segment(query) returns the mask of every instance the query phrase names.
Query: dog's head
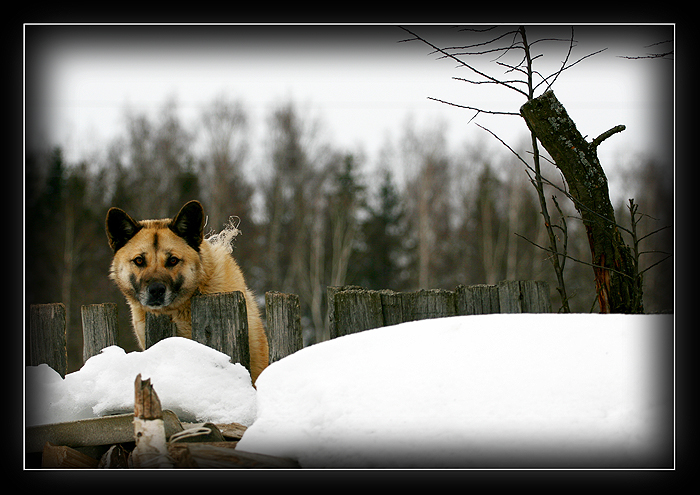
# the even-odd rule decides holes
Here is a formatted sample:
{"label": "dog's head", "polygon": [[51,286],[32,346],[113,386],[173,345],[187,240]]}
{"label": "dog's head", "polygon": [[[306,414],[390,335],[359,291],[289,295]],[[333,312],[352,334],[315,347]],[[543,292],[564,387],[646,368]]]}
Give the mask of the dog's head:
{"label": "dog's head", "polygon": [[202,269],[199,251],[203,238],[204,216],[202,205],[197,201],[191,201],[184,205],[174,219],[136,221],[120,208],[110,208],[106,218],[106,230],[109,243],[114,253],[110,276],[129,300],[135,302],[150,310],[157,310],[177,307],[194,293],[200,282]]}

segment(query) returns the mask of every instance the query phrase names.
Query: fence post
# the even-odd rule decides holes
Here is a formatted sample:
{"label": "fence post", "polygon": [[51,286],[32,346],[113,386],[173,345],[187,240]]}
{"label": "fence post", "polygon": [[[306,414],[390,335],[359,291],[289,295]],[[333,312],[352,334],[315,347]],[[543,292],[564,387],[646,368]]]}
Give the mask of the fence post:
{"label": "fence post", "polygon": [[460,285],[456,288],[455,295],[455,303],[457,315],[467,315],[490,314],[499,313],[500,311],[498,286],[492,285],[483,285],[478,285],[466,286]]}
{"label": "fence post", "polygon": [[232,362],[241,364],[250,372],[250,358],[248,332],[247,310],[244,296],[241,291],[223,293],[209,294],[193,297],[191,303],[192,325],[192,339],[226,354],[231,357]]}
{"label": "fence post", "polygon": [[379,291],[381,300],[384,326],[396,325],[404,322],[403,301],[403,294],[395,291],[386,289]]}
{"label": "fence post", "polygon": [[176,326],[169,315],[146,312],[145,325],[145,349],[147,349],[161,340],[175,336],[177,332]]}
{"label": "fence post", "polygon": [[66,330],[66,309],[62,303],[54,303],[50,304],[42,304],[30,305],[29,346],[29,366],[35,366],[46,363],[58,373],[65,378],[67,367]]}
{"label": "fence post", "polygon": [[266,309],[266,318],[267,336],[269,344],[269,363],[271,364],[299,350],[303,347],[300,318],[300,306],[298,294],[287,294],[273,291],[265,293]]}
{"label": "fence post", "polygon": [[498,284],[499,301],[501,313],[542,313],[551,312],[551,302],[549,296],[549,287],[546,281],[503,281]]}
{"label": "fence post", "polygon": [[441,289],[434,289],[426,290],[422,289],[416,292],[403,294],[403,307],[404,321],[412,321],[436,318],[455,316],[455,297],[454,292]]}
{"label": "fence post", "polygon": [[346,290],[361,290],[364,288],[357,286],[348,285],[344,286],[328,286],[326,291],[327,293],[328,320],[329,326],[329,339],[335,338],[338,334],[335,315],[335,295],[339,292]]}
{"label": "fence post", "polygon": [[522,302],[522,309],[523,313],[548,313],[552,312],[549,285],[546,281],[541,281],[529,280],[520,282],[521,287],[521,291],[523,295]]}
{"label": "fence post", "polygon": [[97,354],[103,349],[109,346],[116,345],[117,341],[118,331],[117,303],[105,303],[81,306],[81,313],[83,332],[83,363],[91,357]]}
{"label": "fence post", "polygon": [[336,290],[332,299],[333,311],[333,319],[330,323],[330,339],[349,334],[380,327],[384,325],[381,296],[379,292],[362,289]]}

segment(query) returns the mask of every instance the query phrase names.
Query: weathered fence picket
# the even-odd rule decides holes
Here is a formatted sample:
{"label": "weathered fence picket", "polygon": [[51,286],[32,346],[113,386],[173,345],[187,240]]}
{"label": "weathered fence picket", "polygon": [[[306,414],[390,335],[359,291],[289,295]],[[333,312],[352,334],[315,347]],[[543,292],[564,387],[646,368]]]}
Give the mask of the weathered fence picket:
{"label": "weathered fence picket", "polygon": [[192,298],[191,304],[192,320],[192,339],[200,343],[218,350],[230,356],[233,363],[241,363],[246,369],[250,370],[250,354],[249,349],[247,311],[244,294],[238,290],[233,292],[202,295]]}
{"label": "weathered fence picket", "polygon": [[47,364],[65,378],[67,367],[66,328],[66,310],[64,304],[60,303],[51,304],[39,304],[30,306],[29,341],[29,365],[34,366],[41,364]]}
{"label": "weathered fence picket", "polygon": [[303,345],[299,297],[295,294],[288,294],[276,292],[267,292],[265,296],[266,306],[266,325],[269,348],[269,360],[270,364],[279,360],[301,349]]}
{"label": "weathered fence picket", "polygon": [[117,305],[113,303],[98,304],[86,305],[81,307],[81,313],[83,332],[83,363],[91,357],[100,353],[102,349],[117,344],[118,332],[118,322]]}
{"label": "weathered fence picket", "polygon": [[162,314],[158,314],[147,312],[145,316],[145,348],[147,349],[158,342],[162,340],[176,335],[176,326],[169,315]]}

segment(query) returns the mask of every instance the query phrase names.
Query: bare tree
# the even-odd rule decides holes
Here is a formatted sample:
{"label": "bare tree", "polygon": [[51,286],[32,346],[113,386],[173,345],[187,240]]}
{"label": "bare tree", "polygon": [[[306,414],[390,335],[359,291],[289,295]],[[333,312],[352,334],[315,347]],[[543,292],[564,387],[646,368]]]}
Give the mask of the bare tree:
{"label": "bare tree", "polygon": [[[549,244],[544,249],[550,253],[550,259],[556,275],[561,302],[561,311],[570,312],[564,276],[564,265],[568,257],[566,250],[568,231],[564,214],[559,224],[554,224],[549,213],[544,190],[544,184],[552,186],[572,200],[582,216],[589,235],[599,303],[602,312],[614,311],[641,312],[640,298],[630,296],[628,292],[640,289],[628,284],[632,278],[627,247],[618,233],[610,236],[593,227],[602,224],[609,230],[616,231],[617,227],[607,191],[607,182],[594,152],[601,142],[617,132],[624,130],[624,126],[618,126],[600,135],[590,143],[577,141],[575,150],[590,150],[591,154],[580,160],[579,167],[573,162],[568,166],[561,162],[562,156],[547,139],[549,135],[556,138],[557,130],[547,129],[548,135],[543,134],[545,125],[536,126],[533,112],[528,113],[528,108],[533,108],[536,94],[553,95],[550,88],[564,71],[602,50],[587,54],[572,61],[571,57],[575,44],[573,26],[569,38],[551,38],[541,37],[533,41],[529,40],[525,26],[501,28],[463,29],[476,37],[486,34],[486,39],[463,46],[439,47],[408,29],[402,28],[413,37],[403,41],[419,41],[428,45],[441,57],[457,62],[459,67],[468,69],[475,78],[454,78],[475,85],[485,84],[502,87],[521,95],[527,100],[520,112],[488,109],[475,106],[460,105],[433,98],[433,100],[474,111],[473,119],[482,114],[521,116],[525,119],[530,130],[532,147],[532,165],[522,158],[496,134],[480,125],[505,145],[526,165],[526,171],[537,192]],[[594,171],[606,185],[604,189],[596,189],[595,197],[600,201],[605,195],[606,203],[602,211],[581,200],[585,197],[579,193],[572,170]],[[547,76],[535,69],[534,61],[544,56],[536,50],[535,45],[550,43],[563,43],[566,48],[563,62]],[[556,185],[542,176],[538,139],[542,142],[569,185],[570,191]],[[497,77],[475,66],[471,60],[482,56],[496,57],[489,61],[505,72]],[[594,160],[593,170],[585,165]],[[554,196],[554,204],[559,209]],[[620,290],[627,295],[619,295]]]}
{"label": "bare tree", "polygon": [[253,190],[245,178],[242,168],[248,151],[247,119],[245,111],[240,103],[228,101],[221,95],[212,102],[202,115],[202,122],[205,133],[205,155],[202,164],[203,172],[207,179],[207,186],[203,191],[208,195],[207,208],[209,219],[209,226],[217,231],[234,215],[249,223],[250,218],[242,218],[249,215],[249,205]]}

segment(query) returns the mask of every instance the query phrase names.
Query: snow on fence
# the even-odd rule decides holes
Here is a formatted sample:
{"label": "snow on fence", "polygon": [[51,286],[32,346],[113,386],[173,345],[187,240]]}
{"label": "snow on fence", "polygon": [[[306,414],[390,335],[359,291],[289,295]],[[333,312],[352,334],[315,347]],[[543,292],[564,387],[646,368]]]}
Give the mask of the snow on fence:
{"label": "snow on fence", "polygon": [[[541,281],[505,281],[495,285],[458,286],[455,291],[439,290],[421,290],[416,292],[402,293],[386,290],[368,290],[356,286],[328,287],[330,339],[361,331],[416,320],[462,315],[501,313],[542,313],[551,312],[548,283]],[[192,339],[229,355],[232,363],[239,363],[250,369],[246,304],[241,291],[197,296],[192,299]],[[30,305],[29,365],[35,366],[45,362],[65,378],[67,364],[65,307],[62,303]],[[270,364],[303,348],[298,295],[267,291],[265,295],[266,307],[266,332],[269,344]],[[97,354],[107,346],[116,345],[118,328],[117,319],[117,306],[114,302],[81,306],[83,330],[83,362]],[[168,316],[146,313],[146,348],[161,340],[175,335],[174,325]]]}

